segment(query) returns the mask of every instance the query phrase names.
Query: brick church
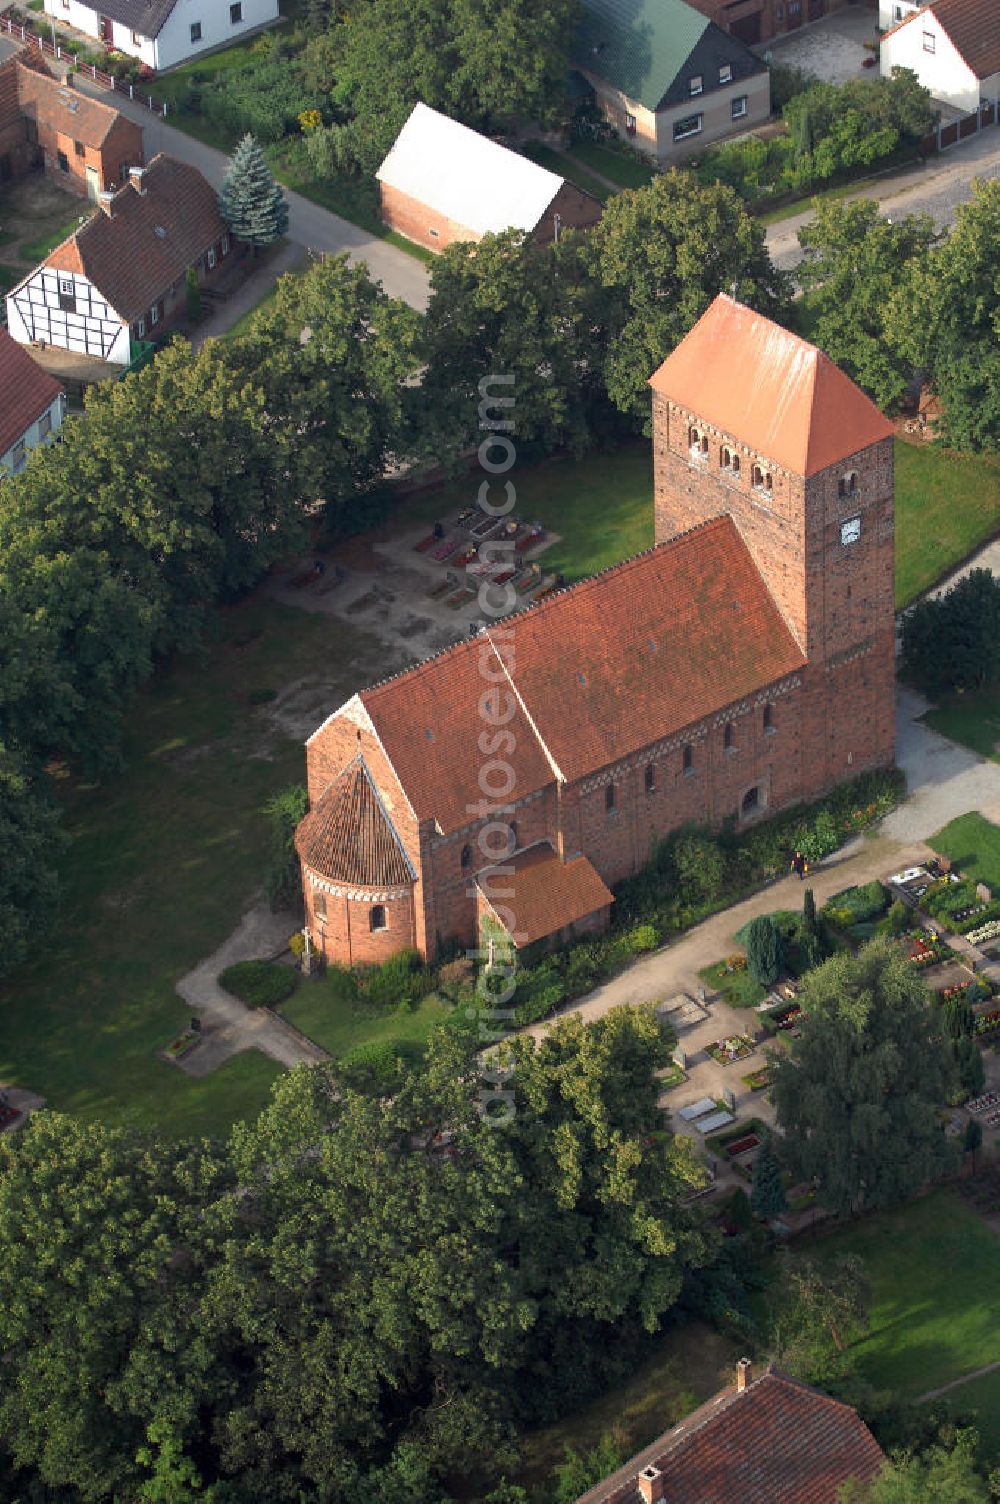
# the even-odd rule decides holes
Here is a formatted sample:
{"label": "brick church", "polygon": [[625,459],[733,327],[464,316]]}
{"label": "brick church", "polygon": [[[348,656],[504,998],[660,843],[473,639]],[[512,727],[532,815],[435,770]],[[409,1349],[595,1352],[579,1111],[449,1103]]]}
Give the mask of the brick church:
{"label": "brick church", "polygon": [[446,937],[474,944],[486,918],[510,931],[519,947],[602,928],[609,919],[612,885],[641,868],[656,841],[683,822],[747,824],[894,760],[893,428],[866,396],[819,350],[724,295],[719,297],[652,378],[656,546],[350,698],[307,741],[310,810],[297,831],[308,927],[318,952],[340,963],[372,962],[411,945],[431,960]]}

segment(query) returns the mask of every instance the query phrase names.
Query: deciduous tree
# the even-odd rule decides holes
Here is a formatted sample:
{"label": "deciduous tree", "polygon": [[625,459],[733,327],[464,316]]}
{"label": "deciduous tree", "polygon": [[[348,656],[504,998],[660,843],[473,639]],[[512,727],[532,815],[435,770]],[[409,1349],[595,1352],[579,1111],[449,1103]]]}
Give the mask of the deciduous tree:
{"label": "deciduous tree", "polygon": [[771,1137],[769,1133],[763,1138],[753,1166],[750,1199],[753,1213],[764,1222],[781,1215],[787,1208],[787,1200],[782,1179],[781,1166]]}
{"label": "deciduous tree", "polygon": [[798,999],[802,1008],[801,1037],[794,1042],[791,1054],[772,1058],[772,1092],[790,1163],[801,1178],[818,1178],[821,1201],[840,1215],[886,1206],[906,1198],[951,1165],[955,1157],[942,1129],[937,1112],[954,1088],[953,1065],[925,987],[904,957],[890,943],[876,939],[855,956],[837,955],[803,978]]}
{"label": "deciduous tree", "polygon": [[0,976],[10,972],[26,957],[33,942],[44,936],[55,921],[58,893],[55,863],[61,844],[56,811],[41,789],[27,776],[12,754],[0,744],[0,929]]}
{"label": "deciduous tree", "polygon": [[649,377],[721,291],[770,316],[780,317],[788,311],[787,279],[771,264],[762,224],[751,216],[735,191],[721,184],[701,185],[690,173],[674,170],[656,177],[648,187],[621,193],[608,201],[602,220],[584,239],[583,258],[596,287],[593,320],[604,330],[603,376],[610,399],[648,434],[650,427]]}

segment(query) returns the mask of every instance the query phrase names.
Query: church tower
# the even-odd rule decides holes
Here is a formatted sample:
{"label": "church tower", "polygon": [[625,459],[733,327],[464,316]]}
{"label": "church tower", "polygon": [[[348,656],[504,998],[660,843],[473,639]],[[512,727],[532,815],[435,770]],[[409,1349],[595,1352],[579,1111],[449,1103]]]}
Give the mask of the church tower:
{"label": "church tower", "polygon": [[712,517],[731,515],[777,605],[808,660],[803,685],[800,756],[802,797],[812,797],[866,769],[890,766],[894,759],[894,693],[895,677],[893,429],[886,418],[845,374],[817,348],[721,294],[652,378],[656,542],[663,542]]}

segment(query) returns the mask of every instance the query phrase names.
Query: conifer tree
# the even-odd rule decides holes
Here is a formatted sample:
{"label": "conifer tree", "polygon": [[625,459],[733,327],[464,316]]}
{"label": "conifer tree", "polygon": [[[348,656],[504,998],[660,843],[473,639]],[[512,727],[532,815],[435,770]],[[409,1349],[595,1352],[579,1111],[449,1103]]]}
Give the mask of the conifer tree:
{"label": "conifer tree", "polygon": [[234,235],[255,247],[272,244],[286,233],[288,225],[288,207],[281,189],[272,176],[259,143],[248,132],[234,150],[219,198],[220,213]]}
{"label": "conifer tree", "polygon": [[751,1190],[751,1206],[755,1215],[765,1222],[779,1215],[788,1208],[781,1176],[781,1169],[771,1138],[768,1134],[763,1140],[753,1167]]}
{"label": "conifer tree", "polygon": [[807,888],[804,893],[803,910],[799,939],[805,970],[810,970],[821,963],[824,958],[824,945],[818,922],[814,894],[812,888]]}

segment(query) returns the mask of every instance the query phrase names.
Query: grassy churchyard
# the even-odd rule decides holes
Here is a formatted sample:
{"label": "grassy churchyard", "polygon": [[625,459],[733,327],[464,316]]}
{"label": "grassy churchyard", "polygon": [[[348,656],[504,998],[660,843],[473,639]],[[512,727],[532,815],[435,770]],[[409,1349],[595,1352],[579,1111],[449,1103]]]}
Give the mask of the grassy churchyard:
{"label": "grassy churchyard", "polygon": [[[0,988],[0,1078],[44,1093],[52,1105],[88,1117],[126,1118],[173,1132],[221,1130],[260,1107],[277,1067],[256,1053],[239,1057],[206,1080],[193,1080],[154,1055],[187,1022],[174,983],[229,936],[259,887],[266,864],[266,826],[260,808],[274,792],[304,778],[303,740],[327,711],[359,686],[396,669],[375,638],[335,618],[253,599],[216,613],[214,633],[201,657],[179,661],[139,695],[131,720],[126,770],[92,786],[69,777],[59,785],[72,842],[62,862],[65,901],[53,932],[40,941],[34,961]],[[578,579],[649,546],[653,542],[651,458],[647,441],[636,441],[613,453],[523,465],[516,475],[519,514],[540,520],[560,539],[544,556],[546,567]],[[970,530],[957,534],[949,519],[975,505],[977,529],[985,527],[983,475],[1000,482],[996,467],[902,445],[897,555],[900,580],[942,574],[969,546]],[[368,1040],[392,1038],[404,1051],[420,1048],[440,1005],[430,1002],[412,1014],[370,1017],[323,1005],[320,988],[302,988],[285,1008],[288,1018],[334,1053]],[[401,506],[400,518],[434,520],[471,499],[471,483],[464,479],[414,498]],[[930,504],[922,519],[909,498],[918,495],[926,475]]]}
{"label": "grassy churchyard", "polygon": [[951,860],[954,866],[975,882],[982,882],[1000,895],[1000,828],[977,813],[969,813],[952,821],[929,840],[932,849]]}

